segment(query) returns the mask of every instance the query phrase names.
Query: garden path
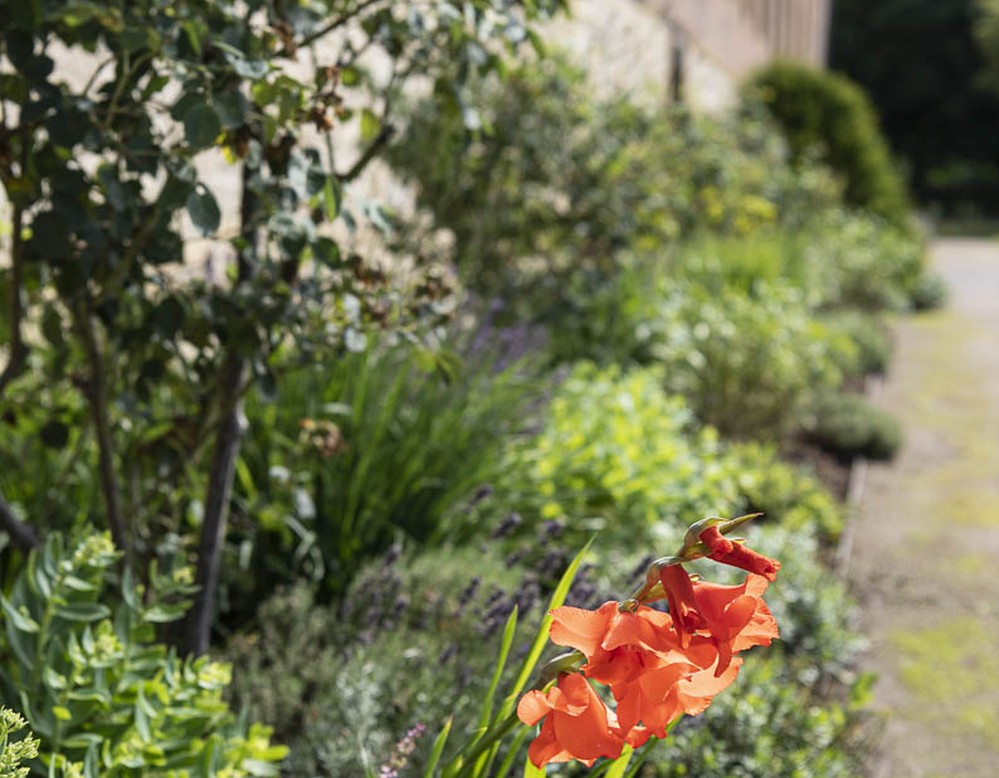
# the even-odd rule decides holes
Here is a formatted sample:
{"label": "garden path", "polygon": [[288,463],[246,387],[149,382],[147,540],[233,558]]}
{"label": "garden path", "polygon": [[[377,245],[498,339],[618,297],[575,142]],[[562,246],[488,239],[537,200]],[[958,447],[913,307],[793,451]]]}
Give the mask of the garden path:
{"label": "garden path", "polygon": [[874,402],[898,416],[906,431],[906,444],[894,464],[870,466],[854,524],[848,577],[861,605],[861,628],[871,641],[863,663],[880,676],[874,688],[874,706],[884,719],[868,773],[869,778],[991,778],[999,774],[999,242],[983,240],[947,239],[934,242],[931,261],[947,281],[951,293],[946,309],[903,319],[896,328],[896,352],[891,371]]}

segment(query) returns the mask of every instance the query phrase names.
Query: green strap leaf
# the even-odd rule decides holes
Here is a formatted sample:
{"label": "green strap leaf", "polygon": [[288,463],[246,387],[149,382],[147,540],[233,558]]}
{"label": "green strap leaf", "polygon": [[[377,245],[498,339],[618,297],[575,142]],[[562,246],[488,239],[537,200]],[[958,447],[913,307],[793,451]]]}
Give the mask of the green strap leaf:
{"label": "green strap leaf", "polygon": [[515,604],[506,622],[503,633],[499,654],[491,681],[486,693],[479,722],[479,728],[486,728],[492,720],[492,712],[494,696],[507,660],[514,637],[518,618],[518,608]]}
{"label": "green strap leaf", "polygon": [[584,558],[593,542],[592,537],[572,561],[566,570],[553,593],[544,617],[528,653],[521,668],[520,673],[498,716],[501,720],[512,711],[518,697],[521,692],[525,687],[547,643],[552,619],[550,612],[564,603],[573,581]]}
{"label": "green strap leaf", "polygon": [[424,773],[424,778],[433,778],[434,773],[442,755],[444,748],[452,727],[453,721],[453,717],[449,717],[440,733],[435,740],[431,754]]}

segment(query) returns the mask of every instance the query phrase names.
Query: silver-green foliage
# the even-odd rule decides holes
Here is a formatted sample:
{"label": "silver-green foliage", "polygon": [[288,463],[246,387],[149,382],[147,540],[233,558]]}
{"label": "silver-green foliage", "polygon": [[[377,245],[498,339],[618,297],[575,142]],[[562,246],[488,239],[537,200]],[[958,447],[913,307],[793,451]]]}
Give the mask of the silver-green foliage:
{"label": "silver-green foliage", "polygon": [[228,666],[204,658],[184,659],[155,641],[157,625],[176,620],[186,608],[185,598],[190,592],[190,571],[183,568],[170,575],[152,570],[148,587],[136,583],[128,572],[118,576],[115,571],[120,556],[106,534],[93,534],[67,548],[59,533],[53,533],[41,551],[32,554],[7,596],[1,598],[5,627],[0,637],[0,703],[18,706],[40,739],[40,752],[54,775],[113,778],[138,775],[205,776],[274,776],[286,749],[270,745],[268,729],[254,725],[247,731],[238,725],[221,696],[231,677]]}

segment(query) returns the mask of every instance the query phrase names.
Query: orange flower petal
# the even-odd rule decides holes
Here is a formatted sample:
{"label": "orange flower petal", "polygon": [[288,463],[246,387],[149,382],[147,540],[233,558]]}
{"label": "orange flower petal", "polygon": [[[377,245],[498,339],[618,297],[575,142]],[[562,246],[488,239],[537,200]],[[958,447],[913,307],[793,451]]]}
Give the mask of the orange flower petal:
{"label": "orange flower petal", "polygon": [[545,694],[537,690],[531,690],[524,695],[520,700],[517,707],[517,714],[519,719],[527,726],[534,726],[551,710]]}
{"label": "orange flower petal", "polygon": [[606,602],[596,612],[568,606],[556,608],[551,613],[553,621],[550,630],[550,639],[554,644],[575,648],[588,657],[594,655],[598,650],[607,630],[609,622],[618,609],[617,602]]}

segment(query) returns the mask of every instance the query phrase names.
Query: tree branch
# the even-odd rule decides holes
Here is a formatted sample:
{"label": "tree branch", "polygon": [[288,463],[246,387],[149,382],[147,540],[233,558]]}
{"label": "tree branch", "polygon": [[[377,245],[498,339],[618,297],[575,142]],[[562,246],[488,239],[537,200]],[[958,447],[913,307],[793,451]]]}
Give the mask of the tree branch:
{"label": "tree branch", "polygon": [[[196,582],[198,589],[188,620],[185,650],[188,654],[199,655],[208,651],[213,616],[236,463],[243,438],[248,426],[243,410],[243,404],[240,400],[223,418],[217,433],[211,466],[199,546]],[[245,358],[230,353],[223,367],[218,389],[220,398],[239,394],[245,379]]]}
{"label": "tree branch", "polygon": [[39,548],[41,544],[33,527],[18,518],[0,493],[0,527],[7,532],[15,546],[23,551],[27,551]]}
{"label": "tree branch", "polygon": [[21,234],[23,226],[23,208],[17,204],[13,205],[11,264],[9,298],[11,339],[9,359],[0,376],[0,396],[1,398],[7,385],[22,373],[25,366],[28,350],[23,338],[22,323],[24,312],[22,295],[23,291],[23,247]]}
{"label": "tree branch", "polygon": [[337,174],[337,178],[342,182],[346,183],[352,181],[358,177],[384,146],[385,146],[395,133],[395,128],[386,122],[382,127],[378,134],[354,164],[344,174]]}
{"label": "tree branch", "polygon": [[[303,48],[308,46],[335,30],[343,26],[358,16],[370,7],[385,1],[383,0],[366,0],[362,2],[350,12],[331,21],[318,30],[308,35],[295,44],[296,48]],[[281,53],[282,56],[289,56],[292,52],[286,48]]]}
{"label": "tree branch", "polygon": [[[195,582],[198,587],[192,607],[187,616],[184,652],[190,655],[201,655],[208,651],[216,600],[222,555],[236,465],[243,437],[249,427],[244,413],[242,396],[246,385],[247,360],[234,349],[229,349],[222,366],[215,396],[216,406],[221,412],[212,459],[199,544]],[[249,185],[251,173],[245,163],[242,172],[242,192],[240,212],[240,233],[244,246],[237,255],[237,285],[252,280],[253,268],[248,251],[254,246],[255,220],[259,206],[258,198]]]}
{"label": "tree branch", "polygon": [[107,367],[93,317],[87,305],[81,302],[77,312],[77,322],[89,363],[90,371],[87,390],[91,419],[95,429],[99,453],[99,475],[107,513],[107,520],[115,545],[128,555],[130,546],[122,509],[117,476],[115,469],[113,438],[107,391],[106,374]]}

